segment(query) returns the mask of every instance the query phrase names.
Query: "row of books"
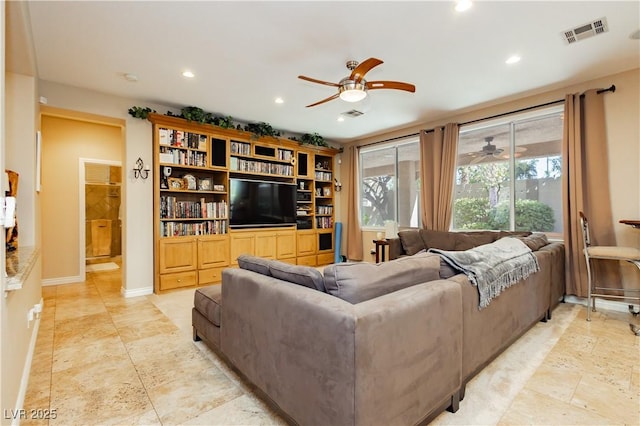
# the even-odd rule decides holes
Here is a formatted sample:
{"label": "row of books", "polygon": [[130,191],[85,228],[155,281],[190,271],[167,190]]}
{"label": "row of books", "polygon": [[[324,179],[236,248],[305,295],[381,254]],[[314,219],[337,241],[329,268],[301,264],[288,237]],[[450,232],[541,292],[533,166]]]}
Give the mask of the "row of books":
{"label": "row of books", "polygon": [[159,141],[160,145],[164,145],[180,147],[185,147],[193,149],[206,150],[207,136],[199,134],[172,129],[160,128],[159,131]]}
{"label": "row of books", "polygon": [[331,181],[332,179],[332,173],[328,172],[316,171],[315,174],[315,178],[316,180],[327,181]]}
{"label": "row of books", "polygon": [[331,217],[317,217],[316,220],[316,228],[321,229],[333,228],[333,218]]}
{"label": "row of books", "polygon": [[291,160],[293,157],[293,151],[288,150],[278,149],[278,160],[285,161],[291,161]]}
{"label": "row of books", "polygon": [[225,201],[215,202],[207,202],[204,197],[197,201],[178,201],[176,197],[172,196],[160,196],[160,217],[163,219],[186,218],[209,218],[218,219],[227,218],[228,214],[227,204]]}
{"label": "row of books", "polygon": [[236,171],[270,174],[286,176],[294,176],[294,170],[292,165],[271,163],[265,162],[246,160],[241,158],[231,157],[230,165],[230,169]]}
{"label": "row of books", "polygon": [[251,148],[250,144],[241,142],[234,141],[230,141],[230,148],[231,154],[235,154],[244,155],[248,156],[251,155]]}
{"label": "row of books", "polygon": [[189,236],[205,235],[226,234],[228,230],[227,220],[210,220],[196,223],[172,222],[161,222],[160,227],[160,237],[166,237]]}
{"label": "row of books", "polygon": [[207,167],[207,156],[206,152],[192,151],[187,151],[166,147],[160,147],[160,159],[162,163],[203,167]]}
{"label": "row of books", "polygon": [[333,207],[331,206],[317,206],[316,209],[316,213],[320,215],[331,215],[333,212]]}

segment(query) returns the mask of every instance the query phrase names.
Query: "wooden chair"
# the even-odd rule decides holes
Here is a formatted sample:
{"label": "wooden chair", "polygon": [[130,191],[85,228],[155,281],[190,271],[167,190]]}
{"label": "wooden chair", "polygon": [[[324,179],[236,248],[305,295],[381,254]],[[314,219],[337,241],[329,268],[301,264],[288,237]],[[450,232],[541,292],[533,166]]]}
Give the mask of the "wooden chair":
{"label": "wooden chair", "polygon": [[[636,266],[640,271],[640,249],[631,247],[613,246],[591,246],[588,220],[581,210],[579,213],[583,234],[583,251],[586,259],[588,282],[587,321],[590,321],[590,310],[596,311],[595,304],[595,298],[619,299],[632,300],[640,303],[640,296],[630,296],[626,295],[629,292],[640,292],[640,289],[625,289],[621,286],[617,288],[605,287],[597,287],[593,279],[593,275],[591,265],[591,259],[599,259],[628,262]],[[607,293],[607,291],[625,291],[623,296]],[[633,305],[629,305],[629,310],[633,313]]]}

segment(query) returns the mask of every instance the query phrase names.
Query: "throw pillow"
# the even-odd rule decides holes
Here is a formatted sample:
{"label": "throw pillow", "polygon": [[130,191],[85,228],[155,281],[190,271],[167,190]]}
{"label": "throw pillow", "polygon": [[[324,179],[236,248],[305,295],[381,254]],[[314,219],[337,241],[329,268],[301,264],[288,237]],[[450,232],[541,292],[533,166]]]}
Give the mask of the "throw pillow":
{"label": "throw pillow", "polygon": [[416,255],[399,258],[391,261],[376,264],[364,262],[360,263],[342,263],[330,265],[324,269],[324,274],[326,292],[351,303],[355,304],[371,299],[414,285],[440,279],[440,257],[432,253],[422,253]]}
{"label": "throw pillow", "polygon": [[429,247],[425,247],[424,243],[418,231],[416,230],[409,230],[407,231],[399,231],[398,235],[405,253],[408,255],[414,255],[420,251]]}
{"label": "throw pillow", "polygon": [[269,268],[271,275],[276,278],[314,289],[325,292],[324,277],[317,269],[311,267],[299,265],[294,265],[278,261],[270,261]]}
{"label": "throw pillow", "polygon": [[535,233],[528,236],[518,237],[521,240],[533,251],[537,251],[542,247],[548,244],[549,242],[546,235],[541,233]]}
{"label": "throw pillow", "polygon": [[238,257],[238,264],[240,268],[248,270],[268,276],[272,275],[269,268],[270,260],[250,255],[243,254]]}

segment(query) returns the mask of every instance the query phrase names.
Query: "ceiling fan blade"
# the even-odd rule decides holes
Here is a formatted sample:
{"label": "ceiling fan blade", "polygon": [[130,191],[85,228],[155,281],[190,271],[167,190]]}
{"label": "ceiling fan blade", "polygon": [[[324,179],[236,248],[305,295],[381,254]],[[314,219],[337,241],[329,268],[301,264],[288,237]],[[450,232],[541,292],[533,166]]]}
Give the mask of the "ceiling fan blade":
{"label": "ceiling fan blade", "polygon": [[402,90],[410,92],[415,92],[415,86],[412,84],[402,82],[390,81],[372,81],[366,83],[367,89],[371,90],[378,89],[391,89]]}
{"label": "ceiling fan blade", "polygon": [[383,61],[376,58],[369,58],[358,65],[352,72],[349,78],[351,80],[358,82],[364,78],[364,75],[374,67],[383,63]]}
{"label": "ceiling fan blade", "polygon": [[470,165],[480,163],[485,157],[485,155],[481,155],[472,159],[469,163]]}
{"label": "ceiling fan blade", "polygon": [[339,93],[337,93],[327,98],[320,101],[306,106],[307,108],[310,107],[316,106],[329,101],[335,99],[339,97]]}
{"label": "ceiling fan blade", "polygon": [[321,84],[330,86],[335,87],[339,87],[339,84],[315,79],[308,77],[300,75],[298,78],[311,82]]}

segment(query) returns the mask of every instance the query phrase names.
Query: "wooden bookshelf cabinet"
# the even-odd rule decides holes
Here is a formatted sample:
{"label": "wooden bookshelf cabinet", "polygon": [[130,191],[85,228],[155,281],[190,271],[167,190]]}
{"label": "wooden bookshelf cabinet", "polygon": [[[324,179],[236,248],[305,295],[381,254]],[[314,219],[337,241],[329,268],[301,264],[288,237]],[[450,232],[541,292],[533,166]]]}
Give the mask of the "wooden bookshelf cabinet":
{"label": "wooden bookshelf cabinet", "polygon": [[[220,282],[223,268],[237,265],[237,257],[243,253],[299,264],[315,266],[332,263],[334,258],[333,229],[335,217],[334,200],[334,157],[339,151],[335,149],[311,146],[280,138],[255,138],[247,132],[190,122],[180,118],[150,113],[149,118],[153,125],[154,243],[154,291],[159,292]],[[296,187],[297,225],[288,227],[231,229],[228,218],[230,178],[234,177],[294,183]]]}

